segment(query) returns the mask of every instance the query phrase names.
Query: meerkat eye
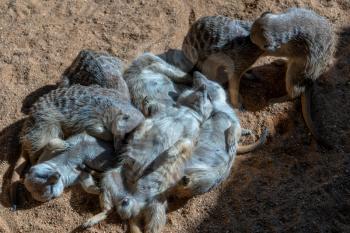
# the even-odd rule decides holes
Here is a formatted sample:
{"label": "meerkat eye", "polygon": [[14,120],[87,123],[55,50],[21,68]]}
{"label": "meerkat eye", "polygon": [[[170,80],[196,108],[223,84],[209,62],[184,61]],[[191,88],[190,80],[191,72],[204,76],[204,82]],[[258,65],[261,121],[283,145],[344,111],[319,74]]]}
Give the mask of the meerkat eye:
{"label": "meerkat eye", "polygon": [[127,207],[130,203],[130,202],[128,198],[124,198],[126,199],[123,199],[121,203],[122,207]]}
{"label": "meerkat eye", "polygon": [[131,117],[128,115],[124,115],[122,119],[125,120],[127,120]]}

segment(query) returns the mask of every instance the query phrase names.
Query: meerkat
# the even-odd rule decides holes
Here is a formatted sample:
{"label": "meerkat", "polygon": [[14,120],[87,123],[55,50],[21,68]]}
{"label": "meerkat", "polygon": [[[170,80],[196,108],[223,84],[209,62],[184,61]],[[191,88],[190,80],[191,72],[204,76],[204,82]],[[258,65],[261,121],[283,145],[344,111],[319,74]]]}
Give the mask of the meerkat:
{"label": "meerkat", "polygon": [[34,199],[43,202],[45,202],[60,196],[65,188],[80,183],[84,190],[95,195],[100,193],[99,189],[94,186],[94,182],[90,174],[81,170],[86,166],[91,169],[103,172],[118,165],[118,158],[115,154],[113,144],[109,143],[86,134],[82,133],[70,137],[65,141],[61,139],[53,139],[46,145],[44,151],[40,157],[37,164],[31,167],[28,173],[25,175],[24,184],[26,188],[31,194]]}
{"label": "meerkat", "polygon": [[[194,145],[193,141],[198,135],[200,129],[200,125],[210,116],[212,109],[212,105],[208,98],[206,89],[204,85],[198,87],[194,85],[193,89],[184,92],[177,98],[177,106],[166,106],[164,111],[157,107],[160,112],[152,113],[151,117],[145,120],[130,136],[124,152],[120,155],[122,159],[122,168],[118,170],[107,172],[106,179],[102,179],[102,187],[101,204],[102,212],[91,218],[82,226],[89,227],[104,219],[108,214],[113,206],[116,207],[118,213],[123,219],[138,218],[143,211],[148,208],[149,200],[153,200],[153,197],[164,191],[165,187],[169,184],[170,176],[165,175],[172,173],[168,171],[174,169],[188,159],[191,149]],[[157,102],[152,104],[161,105]],[[115,188],[117,183],[119,188]],[[154,203],[159,204],[156,200]],[[169,181],[165,184],[165,180]]]}
{"label": "meerkat", "polygon": [[[115,149],[119,149],[125,135],[137,127],[144,119],[144,115],[129,102],[119,98],[119,93],[111,89],[94,86],[89,86],[73,85],[72,87],[66,88],[58,88],[40,98],[33,106],[29,117],[25,122],[21,132],[21,139],[22,151],[19,159],[16,164],[12,177],[12,184],[16,184],[20,180],[20,176],[25,164],[30,161],[31,164],[35,164],[42,150],[47,143],[53,139],[65,137],[78,133],[86,132],[90,135],[106,141],[114,141]],[[15,196],[15,188],[11,189],[12,202],[14,202]]]}
{"label": "meerkat", "polygon": [[177,174],[179,176],[183,174],[181,181],[175,187],[171,192],[172,195],[183,198],[188,198],[205,193],[216,187],[226,179],[229,175],[236,156],[236,154],[245,153],[254,150],[264,144],[268,133],[266,128],[258,141],[250,145],[242,146],[249,148],[242,150],[238,144],[241,134],[239,134],[240,126],[238,120],[233,126],[232,119],[226,112],[214,111],[211,117],[202,125],[200,134],[197,145],[194,150],[191,156],[182,168]]}
{"label": "meerkat", "polygon": [[[149,165],[163,152],[169,148],[181,138],[187,138],[191,139],[196,137],[199,133],[200,125],[210,116],[212,109],[212,105],[208,97],[206,87],[202,85],[198,87],[194,86],[194,89],[188,90],[184,92],[178,97],[176,105],[169,106],[163,105],[157,101],[155,102],[150,102],[148,106],[152,109],[157,109],[157,112],[151,111],[151,117],[145,120],[130,136],[127,141],[127,145],[123,154],[123,163],[129,166],[127,170],[127,177],[130,182],[137,181],[143,174]],[[156,104],[156,108],[152,106]]]}
{"label": "meerkat", "polygon": [[124,166],[107,171],[101,181],[101,185],[100,204],[103,211],[89,219],[81,226],[84,228],[90,227],[105,219],[114,207],[122,219],[129,220],[130,231],[134,233],[141,232],[141,222],[145,223],[145,232],[160,232],[166,222],[166,215],[167,203],[165,191],[174,184],[182,177],[176,177],[176,171],[186,160],[191,154],[194,141],[187,139],[181,139],[161,155],[162,159],[161,164],[153,165],[157,168],[139,179],[136,183],[132,184],[126,181],[128,167]]}
{"label": "meerkat", "polygon": [[302,111],[305,122],[311,133],[317,141],[324,145],[329,145],[319,135],[313,123],[310,110],[311,102],[311,90],[314,82],[325,70],[333,54],[334,49],[335,39],[331,23],[325,18],[317,14],[311,10],[299,8],[291,8],[285,12],[276,14],[267,12],[264,13],[253,23],[251,31],[251,39],[261,50],[266,51],[268,55],[275,56],[288,57],[287,70],[285,79],[288,96],[272,101],[273,102],[280,102],[301,96],[302,107]]}
{"label": "meerkat", "polygon": [[165,52],[161,54],[157,55],[159,57],[168,63],[174,66],[187,73],[189,73],[192,71],[193,67],[193,66],[190,60],[188,60],[183,51],[179,49],[170,49]]}
{"label": "meerkat", "polygon": [[170,194],[182,197],[190,197],[204,193],[219,185],[224,180],[228,177],[236,155],[252,151],[258,148],[264,144],[268,133],[267,129],[265,129],[259,140],[249,145],[239,145],[238,143],[242,134],[247,134],[249,130],[241,128],[238,118],[234,111],[228,104],[226,94],[223,88],[217,83],[208,79],[199,72],[194,72],[194,81],[199,85],[206,85],[211,100],[213,105],[213,113],[202,125],[197,144],[191,156],[181,168],[177,172],[177,176],[183,176],[180,182],[174,188]]}
{"label": "meerkat", "polygon": [[200,70],[205,76],[222,84],[228,82],[228,88],[231,104],[236,108],[242,107],[239,98],[239,86],[241,77],[264,52],[250,40],[250,33],[252,22],[248,21],[234,20],[224,16],[207,16],[199,19],[191,26],[183,42],[182,49],[185,55],[195,68]]}
{"label": "meerkat", "polygon": [[[131,232],[142,232],[141,222],[145,223],[144,232],[160,232],[166,222],[167,197],[169,191],[181,181],[184,175],[183,168],[187,162],[186,161],[191,160],[192,156],[199,156],[192,153],[193,148],[195,148],[195,139],[188,137],[183,137],[167,150],[159,155],[150,165],[136,182],[130,182],[130,164],[124,162],[122,167],[107,172],[101,183],[103,192],[100,197],[100,203],[102,208],[102,212],[94,216],[84,223],[82,227],[90,227],[106,218],[114,206],[122,219],[129,219],[130,228]],[[240,135],[234,135],[235,142],[230,144],[231,156],[235,155],[237,144],[240,137],[241,130],[237,116],[229,116],[225,113],[222,113],[226,118],[220,120],[217,125],[211,124],[205,135],[207,141],[212,137],[216,137],[220,130],[224,132],[231,123],[234,117],[236,125],[232,125],[230,133]],[[205,77],[195,71],[194,76],[194,87],[206,85],[215,85],[212,87],[207,87],[208,95],[211,94],[211,100],[215,103],[217,110],[223,107],[219,105],[219,101],[226,101],[225,92],[218,84],[207,80],[200,81],[198,80]],[[213,168],[207,170],[216,172],[213,176],[227,174],[232,163],[224,165],[230,167],[223,171],[215,171],[223,167],[218,168],[214,166],[216,162],[220,163],[223,156],[225,160],[228,155],[224,154],[219,158],[212,158],[212,164]],[[221,144],[226,144],[224,135],[222,138],[218,137],[210,145],[214,147],[205,156],[216,156]],[[266,136],[265,134],[254,146],[249,145],[250,149],[255,149],[264,143]],[[183,94],[185,98],[196,91],[190,90]],[[221,139],[224,140],[217,145],[214,143]],[[191,185],[198,181],[190,177],[192,181]],[[207,125],[207,119],[200,128]],[[225,145],[223,150],[227,151]],[[199,134],[199,138],[204,137]],[[214,128],[219,125],[218,129]]]}
{"label": "meerkat", "polygon": [[[251,130],[243,128],[241,128],[238,118],[234,110],[230,105],[227,100],[227,96],[225,91],[220,84],[214,81],[209,80],[208,78],[201,73],[196,70],[193,75],[195,85],[198,86],[205,85],[211,102],[213,106],[213,111],[212,109],[213,114],[219,112],[225,113],[230,120],[230,124],[235,131],[231,134],[236,135],[237,141],[236,139],[237,143],[239,139],[243,134],[243,136],[252,134]],[[266,138],[266,134],[265,137],[261,137],[261,140],[259,140],[255,143],[248,145],[236,145],[238,154],[241,154],[253,151],[264,143]]]}
{"label": "meerkat", "polygon": [[61,77],[61,79],[58,83],[58,87],[68,87],[74,84],[78,84],[86,86],[93,85],[98,85],[102,87],[115,89],[126,99],[130,99],[129,91],[126,83],[123,77],[123,73],[125,69],[124,63],[118,58],[109,54],[102,52],[98,52],[90,50],[81,50],[72,63],[64,72]]}
{"label": "meerkat", "polygon": [[152,102],[156,101],[163,104],[168,105],[174,104],[179,94],[179,90],[175,83],[184,84],[192,84],[192,77],[174,66],[169,64],[159,57],[150,53],[144,53],[132,62],[132,64],[128,67],[124,73],[124,78],[129,88],[132,102],[137,108],[147,115],[144,106],[146,96],[148,101]]}

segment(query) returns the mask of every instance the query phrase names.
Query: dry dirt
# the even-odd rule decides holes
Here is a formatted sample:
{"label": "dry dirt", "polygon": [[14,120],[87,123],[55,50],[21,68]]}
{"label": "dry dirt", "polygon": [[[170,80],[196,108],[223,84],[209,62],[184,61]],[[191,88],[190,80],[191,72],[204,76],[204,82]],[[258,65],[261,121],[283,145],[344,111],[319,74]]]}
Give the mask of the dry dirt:
{"label": "dry dirt", "polygon": [[[79,1],[32,1],[0,0],[0,75],[1,79],[0,98],[0,232],[77,232],[76,227],[86,219],[99,211],[98,198],[86,194],[78,187],[67,190],[62,197],[44,204],[38,203],[24,195],[24,206],[16,212],[10,212],[8,196],[9,175],[20,151],[18,134],[29,107],[39,96],[53,88],[60,75],[82,48],[109,51],[127,62],[144,51],[159,53],[172,48],[179,48],[190,23],[204,15],[221,14],[235,18],[253,20],[266,10],[281,11],[291,6],[309,7],[328,18],[335,26],[339,41],[333,63],[317,83],[313,97],[313,116],[320,130],[335,147],[326,152],[316,145],[308,133],[300,113],[300,105],[298,101],[272,105],[267,104],[268,99],[285,94],[283,81],[284,67],[271,64],[271,59],[260,60],[253,71],[259,80],[242,80],[241,91],[248,111],[239,114],[243,126],[250,128],[258,135],[265,124],[271,133],[267,144],[261,150],[237,158],[230,177],[226,183],[211,192],[182,204],[179,209],[168,214],[168,222],[164,232],[350,232],[350,0],[279,0],[275,1],[233,0],[202,0],[190,2],[185,0],[163,1],[159,0]],[[126,232],[127,226],[114,215],[86,232]]]}

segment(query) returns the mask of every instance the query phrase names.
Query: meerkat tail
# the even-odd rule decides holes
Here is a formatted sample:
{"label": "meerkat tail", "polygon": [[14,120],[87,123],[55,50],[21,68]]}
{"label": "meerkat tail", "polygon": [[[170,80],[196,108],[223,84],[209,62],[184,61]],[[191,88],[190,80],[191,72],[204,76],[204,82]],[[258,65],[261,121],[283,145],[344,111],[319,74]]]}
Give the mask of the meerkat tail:
{"label": "meerkat tail", "polygon": [[316,129],[312,120],[311,113],[311,96],[312,86],[309,86],[311,87],[305,89],[305,92],[301,95],[301,99],[302,111],[303,117],[306,124],[313,137],[314,137],[316,141],[327,148],[332,148],[332,146],[321,137]]}
{"label": "meerkat tail", "polygon": [[108,210],[105,210],[101,212],[88,219],[88,220],[80,226],[84,229],[85,229],[89,228],[106,219],[109,214],[112,211]]}
{"label": "meerkat tail", "polygon": [[138,223],[138,222],[133,219],[132,219],[130,220],[129,221],[129,232],[132,233],[142,233],[142,231]]}
{"label": "meerkat tail", "polygon": [[28,160],[26,160],[22,152],[20,156],[15,165],[11,178],[11,183],[9,193],[10,191],[10,196],[11,210],[14,211],[16,210],[18,204],[17,195],[18,191],[19,193],[18,186],[19,182],[21,181],[21,177],[22,173],[28,162]]}
{"label": "meerkat tail", "polygon": [[242,154],[250,152],[257,149],[258,148],[264,144],[265,144],[268,133],[268,129],[266,128],[265,128],[263,133],[257,141],[251,144],[247,145],[238,145],[237,150],[237,154]]}

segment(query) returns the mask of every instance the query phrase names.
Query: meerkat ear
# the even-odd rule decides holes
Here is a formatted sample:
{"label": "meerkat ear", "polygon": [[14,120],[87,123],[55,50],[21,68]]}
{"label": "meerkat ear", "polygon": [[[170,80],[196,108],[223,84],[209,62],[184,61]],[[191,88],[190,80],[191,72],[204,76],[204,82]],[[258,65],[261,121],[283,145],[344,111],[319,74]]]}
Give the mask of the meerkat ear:
{"label": "meerkat ear", "polygon": [[124,114],[122,118],[125,122],[126,121],[130,119],[130,115],[126,114],[125,115]]}
{"label": "meerkat ear", "polygon": [[207,86],[204,84],[201,85],[195,90],[201,92],[206,93],[207,89]]}
{"label": "meerkat ear", "polygon": [[200,87],[201,85],[205,85],[204,84],[207,79],[203,74],[197,71],[196,70],[193,74],[193,86],[196,87]]}
{"label": "meerkat ear", "polygon": [[265,15],[273,13],[270,11],[266,11],[262,13],[260,17],[264,17]]}
{"label": "meerkat ear", "polygon": [[53,185],[57,183],[61,176],[60,173],[56,172],[54,173],[49,177],[47,182],[49,183],[47,184]]}
{"label": "meerkat ear", "polygon": [[69,146],[69,144],[63,140],[59,138],[55,138],[55,139],[50,140],[46,147],[47,149],[52,151],[55,150],[64,150],[68,148]]}

